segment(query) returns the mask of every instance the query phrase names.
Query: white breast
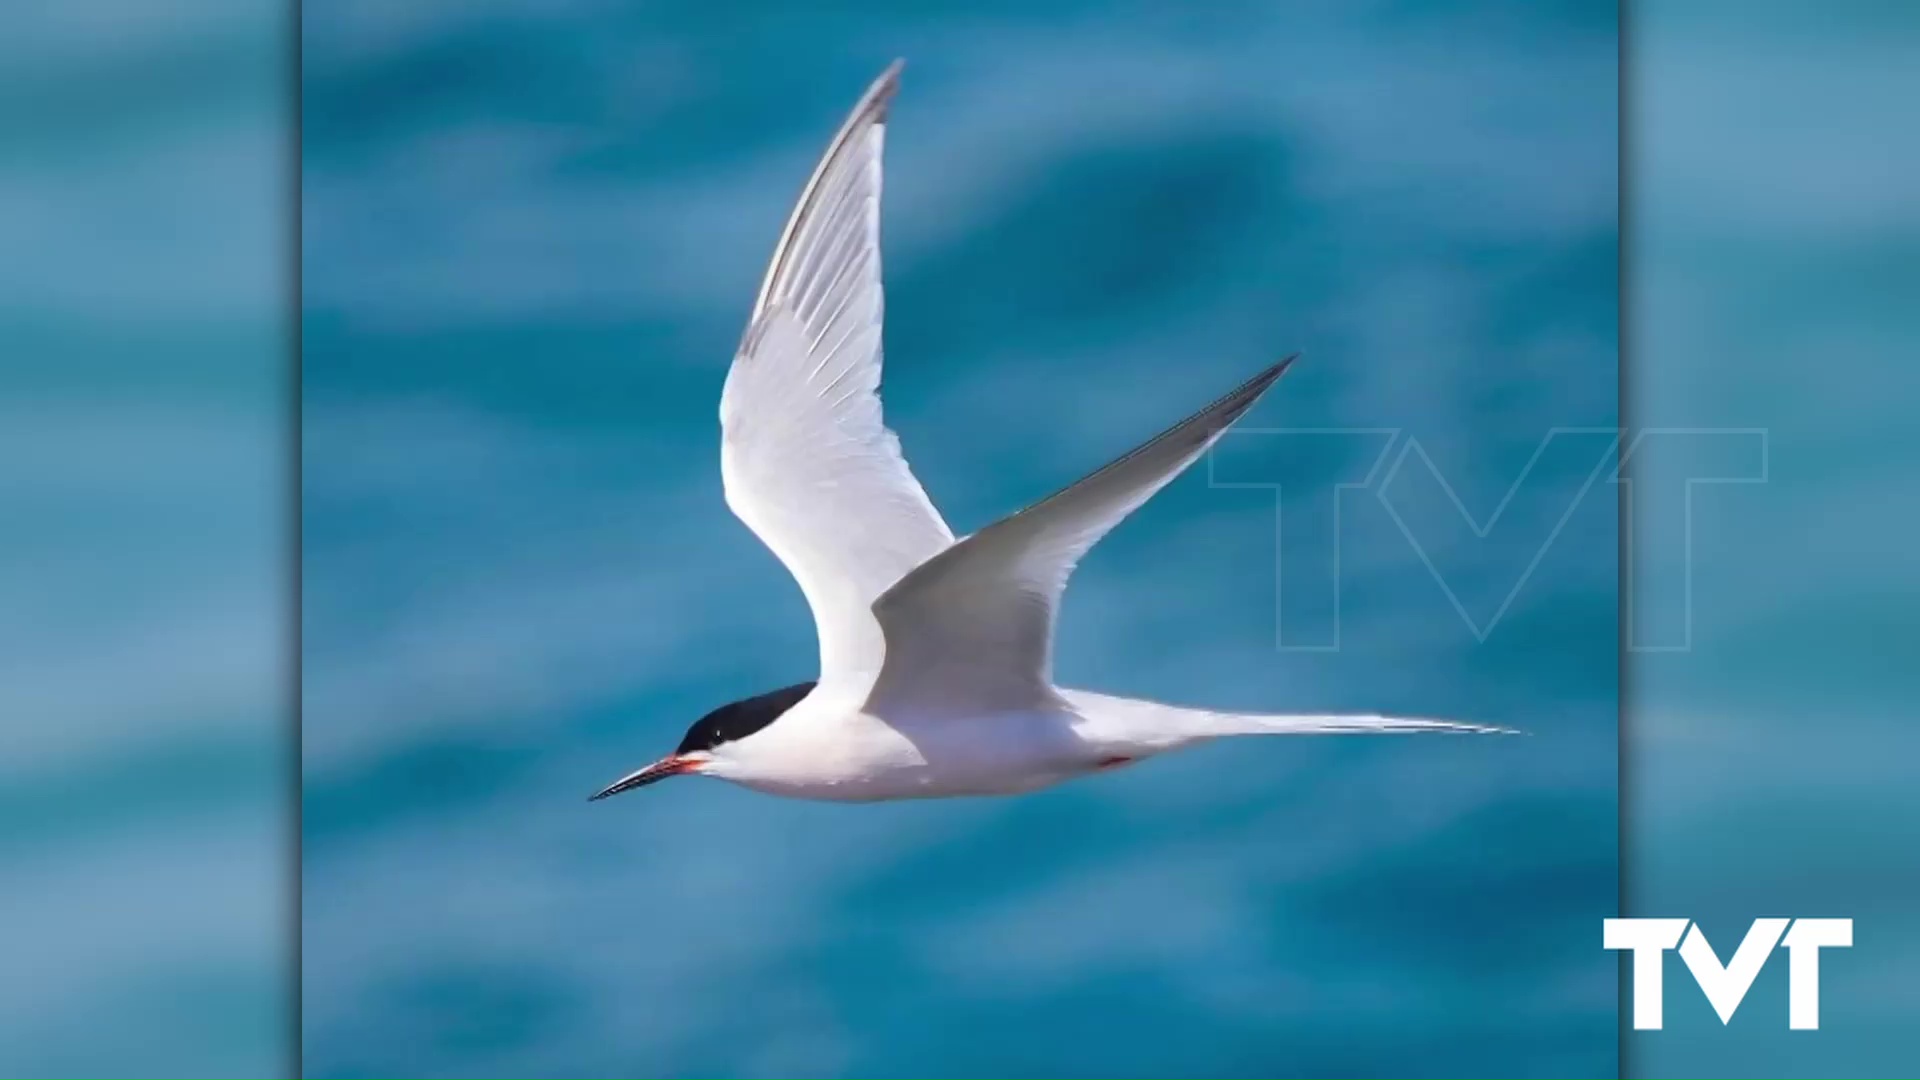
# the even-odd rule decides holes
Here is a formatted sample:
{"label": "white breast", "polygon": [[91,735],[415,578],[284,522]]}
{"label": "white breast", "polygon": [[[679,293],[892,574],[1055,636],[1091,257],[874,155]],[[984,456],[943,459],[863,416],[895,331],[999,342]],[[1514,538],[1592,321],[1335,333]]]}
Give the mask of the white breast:
{"label": "white breast", "polygon": [[959,718],[876,717],[829,695],[816,694],[763,730],[724,749],[710,774],[760,791],[790,797],[843,801],[867,801],[959,795],[1020,793],[1055,783],[1091,768],[1092,752],[1076,737],[1066,715],[1052,712],[1007,713]]}

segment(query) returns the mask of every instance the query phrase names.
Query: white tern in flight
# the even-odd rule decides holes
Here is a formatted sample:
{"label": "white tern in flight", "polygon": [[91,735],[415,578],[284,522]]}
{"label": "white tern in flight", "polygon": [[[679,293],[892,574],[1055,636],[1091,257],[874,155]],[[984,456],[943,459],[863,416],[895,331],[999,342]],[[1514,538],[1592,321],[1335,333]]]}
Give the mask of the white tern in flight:
{"label": "white tern in flight", "polygon": [[682,774],[710,776],[783,797],[846,801],[1022,793],[1222,737],[1250,735],[1505,731],[1482,725],[1364,715],[1241,714],[1181,707],[1055,686],[1051,672],[1056,612],[1073,567],[1104,535],[1197,460],[1287,370],[1289,356],[1150,441],[1062,491],[958,541],[915,479],[880,413],[882,298],[879,239],[883,141],[901,64],[897,61],[869,87],[816,166],[779,240],[726,381],[720,407],[723,479],[727,504],[789,569],[813,610],[819,644],[819,678],[721,707],[694,724],[674,752],[623,777],[593,796],[596,800]]}

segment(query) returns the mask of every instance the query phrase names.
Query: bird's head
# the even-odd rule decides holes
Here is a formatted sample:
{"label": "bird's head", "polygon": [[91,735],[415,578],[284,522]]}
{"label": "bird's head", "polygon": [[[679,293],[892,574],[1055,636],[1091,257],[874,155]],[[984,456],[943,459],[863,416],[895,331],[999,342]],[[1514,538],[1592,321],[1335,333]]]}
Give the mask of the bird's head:
{"label": "bird's head", "polygon": [[731,748],[741,740],[763,729],[808,695],[816,685],[812,682],[805,682],[728,704],[709,712],[691,726],[674,752],[621,778],[592,796],[593,801],[654,783],[668,777],[689,774],[726,775]]}

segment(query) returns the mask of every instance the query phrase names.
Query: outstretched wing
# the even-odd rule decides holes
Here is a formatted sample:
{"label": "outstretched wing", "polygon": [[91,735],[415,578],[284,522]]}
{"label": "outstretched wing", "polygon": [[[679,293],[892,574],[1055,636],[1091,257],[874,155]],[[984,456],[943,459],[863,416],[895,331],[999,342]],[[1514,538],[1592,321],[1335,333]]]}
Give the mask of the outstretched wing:
{"label": "outstretched wing", "polygon": [[870,606],[885,588],[953,542],[952,534],[909,469],[894,434],[883,423],[880,400],[882,301],[879,240],[882,153],[888,104],[897,87],[898,61],[873,82],[838,133],[806,186],[781,237],[728,376],[721,404],[723,477],[728,504],[787,567],[799,584],[815,616],[823,672],[877,672],[883,645]]}
{"label": "outstretched wing", "polygon": [[1294,358],[1287,358],[1154,439],[1061,492],[947,548],[888,589],[873,606],[885,636],[885,662],[872,694],[874,706],[966,712],[1031,706],[1051,699],[1053,634],[1059,599],[1077,562],[1104,535],[1199,458],[1282,375]]}

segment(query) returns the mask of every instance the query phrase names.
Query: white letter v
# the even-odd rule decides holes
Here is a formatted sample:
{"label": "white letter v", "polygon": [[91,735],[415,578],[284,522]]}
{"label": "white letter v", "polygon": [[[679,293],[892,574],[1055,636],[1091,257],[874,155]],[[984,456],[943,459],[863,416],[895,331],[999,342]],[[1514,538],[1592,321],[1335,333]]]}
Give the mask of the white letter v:
{"label": "white letter v", "polygon": [[1679,949],[1679,953],[1724,1025],[1729,1022],[1790,922],[1787,918],[1760,918],[1754,922],[1730,961],[1723,967],[1697,923],[1691,926]]}

